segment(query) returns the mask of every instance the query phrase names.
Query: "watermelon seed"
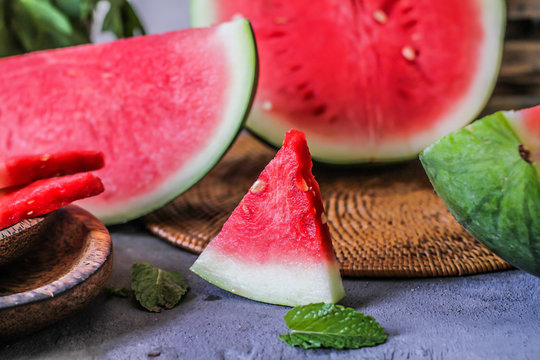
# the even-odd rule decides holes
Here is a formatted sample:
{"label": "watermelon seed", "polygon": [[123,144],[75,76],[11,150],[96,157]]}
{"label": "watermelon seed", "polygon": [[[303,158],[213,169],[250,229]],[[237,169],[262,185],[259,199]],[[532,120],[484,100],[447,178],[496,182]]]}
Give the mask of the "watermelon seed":
{"label": "watermelon seed", "polygon": [[34,203],[35,201],[36,200],[32,199],[26,202],[28,203],[26,204],[30,205]]}
{"label": "watermelon seed", "polygon": [[408,46],[403,47],[401,52],[404,58],[410,61],[411,61],[415,60],[416,56],[416,51],[411,46],[407,45]]}
{"label": "watermelon seed", "polygon": [[274,18],[276,19],[274,20],[276,24],[286,24],[287,22],[287,18],[283,17],[276,17],[278,18]]}
{"label": "watermelon seed", "polygon": [[382,10],[377,10],[373,12],[373,17],[377,22],[381,24],[385,24],[386,23],[388,19],[386,13]]}
{"label": "watermelon seed", "polygon": [[303,97],[304,102],[305,101],[308,101],[314,98],[315,96],[314,92],[312,91],[308,91]]}
{"label": "watermelon seed", "polygon": [[286,33],[282,31],[274,31],[269,34],[270,39],[271,38],[277,38],[282,37],[286,35]]}
{"label": "watermelon seed", "polygon": [[265,187],[266,186],[265,182],[259,179],[251,186],[250,191],[252,193],[258,193],[262,191]]}
{"label": "watermelon seed", "polygon": [[518,147],[519,153],[523,160],[524,160],[528,163],[531,163],[531,155],[529,150],[525,149],[525,148],[521,143]]}
{"label": "watermelon seed", "polygon": [[30,216],[35,212],[31,211],[28,211],[26,214],[29,216]]}
{"label": "watermelon seed", "polygon": [[304,192],[306,192],[310,189],[309,188],[307,184],[307,183],[304,178],[300,178],[302,179],[296,183],[297,188],[298,188]]}
{"label": "watermelon seed", "polygon": [[273,109],[273,105],[272,102],[268,101],[264,101],[261,106],[263,110],[267,111],[271,111]]}
{"label": "watermelon seed", "polygon": [[302,69],[302,65],[298,64],[296,65],[295,65],[290,68],[290,72],[292,72],[293,73],[298,71]]}
{"label": "watermelon seed", "polygon": [[313,113],[314,116],[319,116],[325,113],[327,109],[327,107],[324,103],[316,108],[315,109]]}
{"label": "watermelon seed", "polygon": [[297,85],[296,88],[299,91],[306,89],[308,87],[309,83],[310,82],[306,81],[304,82],[303,82]]}
{"label": "watermelon seed", "polygon": [[413,19],[412,19],[408,21],[404,24],[403,23],[403,27],[407,29],[408,28],[412,28],[417,25],[418,21],[419,20]]}
{"label": "watermelon seed", "polygon": [[50,158],[50,154],[45,154],[39,159],[44,162],[45,162],[49,160]]}
{"label": "watermelon seed", "polygon": [[327,223],[327,217],[323,211],[321,214],[321,221],[323,225]]}

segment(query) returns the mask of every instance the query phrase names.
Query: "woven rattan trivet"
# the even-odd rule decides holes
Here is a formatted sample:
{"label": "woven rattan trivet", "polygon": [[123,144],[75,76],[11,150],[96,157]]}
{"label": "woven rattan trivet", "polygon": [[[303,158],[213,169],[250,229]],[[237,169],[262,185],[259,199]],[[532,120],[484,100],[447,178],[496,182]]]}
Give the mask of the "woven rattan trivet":
{"label": "woven rattan trivet", "polygon": [[[417,277],[463,275],[506,269],[511,267],[471,237],[455,220],[434,192],[419,162],[413,161],[404,164],[371,168],[342,169],[326,167],[318,164],[314,165],[314,174],[320,185],[336,253],[343,274],[353,276],[386,277]],[[144,218],[145,223],[152,232],[179,247],[199,254],[208,242],[219,232],[223,224],[267,163],[273,158],[275,151],[247,134],[242,134],[225,157],[220,162],[200,183],[168,205]]]}

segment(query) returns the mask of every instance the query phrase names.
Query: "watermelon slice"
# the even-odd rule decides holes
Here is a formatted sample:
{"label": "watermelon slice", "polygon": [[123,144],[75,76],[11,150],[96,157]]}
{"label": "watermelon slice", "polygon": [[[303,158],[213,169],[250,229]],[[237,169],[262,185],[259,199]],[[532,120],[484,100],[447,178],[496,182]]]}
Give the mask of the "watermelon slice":
{"label": "watermelon slice", "polygon": [[95,173],[103,180],[106,191],[101,195],[78,203],[109,224],[123,222],[137,217],[163,205],[191,186],[210,170],[229,147],[236,136],[250,107],[257,74],[257,53],[249,21],[239,20],[211,28],[187,30],[133,38],[97,45],[88,45],[33,53],[0,60],[0,155],[11,156],[32,153],[50,153],[71,150],[102,150],[107,160],[105,167]]}
{"label": "watermelon slice", "polygon": [[539,277],[540,275],[540,106],[520,111],[505,111],[488,116],[439,140],[421,153],[421,161],[436,191],[458,221],[476,238],[502,258],[514,265]]}
{"label": "watermelon slice", "polygon": [[83,173],[78,174],[39,180],[23,187],[17,187],[0,190],[0,229],[8,227],[20,221],[28,218],[35,217],[49,213],[76,200],[94,196],[104,191],[103,185],[100,179],[91,173]]}
{"label": "watermelon slice", "polygon": [[100,169],[104,166],[104,160],[103,153],[92,151],[75,151],[73,152],[65,152],[59,153],[18,156],[2,159],[0,159],[0,189],[14,186],[27,184],[39,179],[47,178],[72,174]]}
{"label": "watermelon slice", "polygon": [[241,16],[249,18],[253,25],[259,49],[261,65],[260,80],[256,98],[247,126],[260,137],[278,146],[283,132],[292,127],[305,131],[314,159],[332,163],[355,163],[369,161],[387,161],[411,158],[434,141],[469,122],[481,111],[494,86],[501,57],[505,19],[505,5],[503,0],[403,0],[399,1],[373,0],[336,1],[332,0],[279,0],[265,1],[243,0],[192,0],[191,7],[193,26],[203,26]]}
{"label": "watermelon slice", "polygon": [[304,134],[291,129],[286,135],[281,149],[263,171],[224,225],[220,233],[210,243],[190,269],[215,285],[239,295],[262,302],[293,306],[318,302],[335,303],[345,296],[318,185],[311,172],[312,162]]}

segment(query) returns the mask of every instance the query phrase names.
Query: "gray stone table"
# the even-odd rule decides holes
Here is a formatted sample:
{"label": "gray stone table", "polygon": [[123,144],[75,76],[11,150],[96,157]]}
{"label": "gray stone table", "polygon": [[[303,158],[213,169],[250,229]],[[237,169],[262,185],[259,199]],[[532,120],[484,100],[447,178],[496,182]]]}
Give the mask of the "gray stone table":
{"label": "gray stone table", "polygon": [[176,308],[158,313],[146,312],[126,298],[107,298],[102,293],[83,311],[46,329],[0,348],[0,359],[191,359],[495,359],[540,359],[540,279],[518,270],[462,277],[398,280],[351,278],[344,281],[347,296],[341,303],[375,317],[386,330],[389,336],[386,343],[377,347],[354,350],[304,350],[290,347],[281,341],[278,335],[287,331],[283,318],[289,308],[255,302],[226,292],[206,282],[188,270],[197,256],[172,246],[148,233],[137,222],[111,228],[115,254],[114,265],[109,284],[120,287],[129,285],[131,263],[145,261],[168,270],[175,270],[185,275],[191,286],[190,292]]}

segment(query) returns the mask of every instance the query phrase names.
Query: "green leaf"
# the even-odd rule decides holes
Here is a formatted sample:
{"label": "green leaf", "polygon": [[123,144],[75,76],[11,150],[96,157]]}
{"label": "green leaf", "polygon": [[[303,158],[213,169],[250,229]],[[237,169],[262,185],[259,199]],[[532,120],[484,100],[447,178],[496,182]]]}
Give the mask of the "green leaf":
{"label": "green leaf", "polygon": [[82,8],[85,0],[53,0],[53,4],[68,17],[77,19],[81,18],[82,12]]}
{"label": "green leaf", "polygon": [[135,294],[137,301],[146,309],[153,312],[160,312],[163,308],[170,309],[174,307],[189,290],[189,285],[182,275],[176,272],[162,270],[147,263],[134,263],[132,266],[131,287]]}
{"label": "green leaf", "polygon": [[387,338],[385,331],[374,318],[355,311],[351,308],[346,308],[340,305],[318,303],[295,307],[286,314],[285,319],[287,326],[291,329],[291,333],[279,336],[283,341],[292,346],[299,346],[305,349],[321,347],[330,347],[339,349],[350,348],[356,349],[361,347],[372,346],[383,343]]}
{"label": "green leaf", "polygon": [[81,19],[84,20],[88,20],[92,19],[93,12],[98,4],[99,0],[82,0],[81,9]]}
{"label": "green leaf", "polygon": [[103,21],[102,31],[110,31],[119,38],[133,36],[137,34],[137,31],[142,34],[146,34],[144,28],[133,9],[127,0],[109,0],[110,8]]}
{"label": "green leaf", "polygon": [[122,8],[122,17],[124,24],[124,37],[127,37],[139,35],[145,35],[146,33],[144,27],[141,22],[130,3],[124,0],[124,5]]}
{"label": "green leaf", "polygon": [[0,57],[9,56],[22,53],[24,51],[17,42],[14,36],[13,32],[11,32],[7,22],[7,14],[9,14],[10,6],[9,0],[0,0]]}
{"label": "green leaf", "polygon": [[22,5],[33,20],[38,29],[44,31],[55,31],[64,34],[71,34],[72,30],[72,27],[68,17],[46,0],[19,0]]}
{"label": "green leaf", "polygon": [[126,298],[130,296],[132,291],[126,288],[117,288],[113,286],[110,287],[108,287],[104,288],[105,295],[108,297],[114,296],[119,297]]}

